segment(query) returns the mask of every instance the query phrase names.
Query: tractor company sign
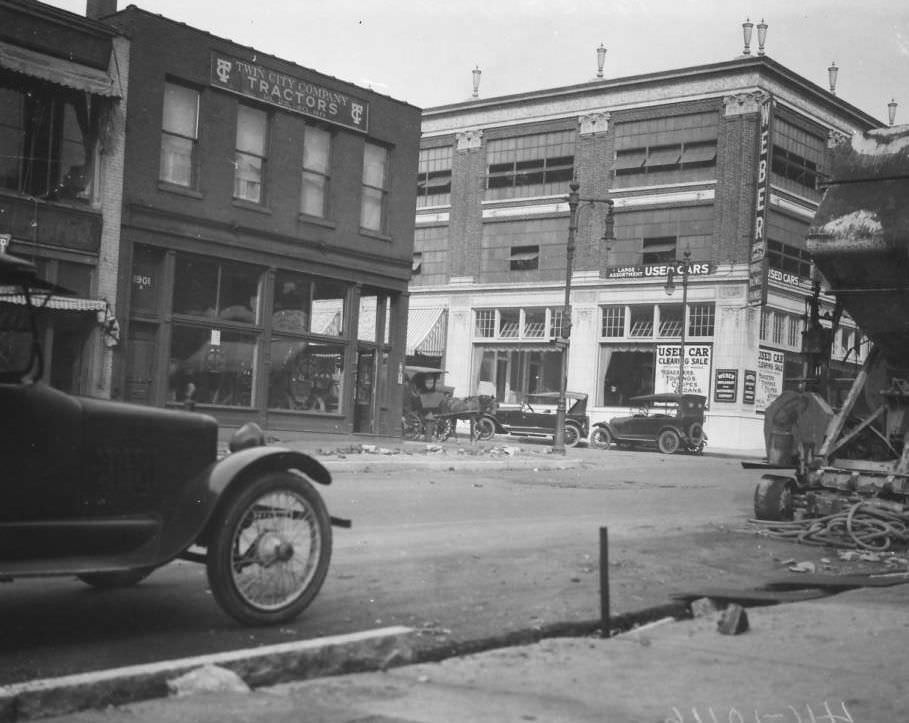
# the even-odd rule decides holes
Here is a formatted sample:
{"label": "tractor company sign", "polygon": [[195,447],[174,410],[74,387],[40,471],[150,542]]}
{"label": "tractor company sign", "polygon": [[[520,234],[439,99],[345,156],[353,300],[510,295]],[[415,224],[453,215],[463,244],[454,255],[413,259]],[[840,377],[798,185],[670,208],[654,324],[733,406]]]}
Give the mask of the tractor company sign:
{"label": "tractor company sign", "polygon": [[367,101],[336,89],[321,85],[304,78],[284,73],[260,64],[217,53],[212,53],[210,85],[298,113],[363,132],[368,132],[369,106]]}

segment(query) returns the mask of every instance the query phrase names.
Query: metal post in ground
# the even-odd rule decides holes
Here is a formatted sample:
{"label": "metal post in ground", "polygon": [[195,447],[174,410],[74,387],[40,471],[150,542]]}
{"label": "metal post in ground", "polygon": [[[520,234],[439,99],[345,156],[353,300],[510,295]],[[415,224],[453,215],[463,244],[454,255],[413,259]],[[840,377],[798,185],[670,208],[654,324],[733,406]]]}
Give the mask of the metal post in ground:
{"label": "metal post in ground", "polygon": [[608,559],[608,528],[604,526],[599,529],[599,565],[600,587],[601,625],[601,637],[606,638],[610,637],[610,605],[609,582]]}

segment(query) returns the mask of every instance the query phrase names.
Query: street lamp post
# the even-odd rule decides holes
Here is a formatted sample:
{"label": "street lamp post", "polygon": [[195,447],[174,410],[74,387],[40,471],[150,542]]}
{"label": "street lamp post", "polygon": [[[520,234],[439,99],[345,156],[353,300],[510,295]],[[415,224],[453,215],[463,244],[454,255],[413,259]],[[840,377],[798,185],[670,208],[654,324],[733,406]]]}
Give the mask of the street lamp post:
{"label": "street lamp post", "polygon": [[[685,347],[687,307],[688,278],[689,272],[690,250],[686,250],[683,255],[682,276],[682,314],[680,340],[679,371],[679,377],[677,387],[677,393],[681,395],[684,391]],[[666,293],[671,295],[674,291],[675,287],[673,276],[674,272],[670,269],[665,287]]]}
{"label": "street lamp post", "polygon": [[587,204],[604,203],[608,205],[605,223],[604,239],[611,239],[613,232],[613,203],[612,199],[580,198],[579,192],[580,184],[573,180],[569,185],[568,205],[569,209],[569,226],[566,253],[566,266],[565,291],[559,337],[555,342],[561,350],[561,367],[560,390],[556,413],[556,426],[554,438],[553,453],[565,454],[564,432],[567,402],[568,355],[572,324],[572,315],[570,301],[572,279],[578,221],[579,203]]}
{"label": "street lamp post", "polygon": [[569,214],[569,224],[566,254],[566,264],[565,291],[560,330],[560,338],[557,343],[561,348],[561,365],[560,392],[556,412],[556,426],[554,440],[553,452],[565,455],[564,432],[566,409],[569,341],[571,330],[571,312],[570,299],[577,226],[577,216],[579,200],[579,183],[572,181],[569,185],[570,192],[568,196]]}

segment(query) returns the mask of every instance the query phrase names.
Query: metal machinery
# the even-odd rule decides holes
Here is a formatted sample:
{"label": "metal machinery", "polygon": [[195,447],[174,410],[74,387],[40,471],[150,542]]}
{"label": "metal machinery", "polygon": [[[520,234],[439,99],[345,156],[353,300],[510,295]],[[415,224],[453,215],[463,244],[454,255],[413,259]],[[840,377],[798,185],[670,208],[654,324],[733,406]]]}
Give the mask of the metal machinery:
{"label": "metal machinery", "polygon": [[835,149],[831,178],[807,236],[807,245],[827,289],[836,298],[837,308],[829,318],[835,323],[844,309],[873,344],[857,377],[835,410],[828,401],[828,379],[822,359],[829,358],[831,328],[820,325],[815,302],[808,320],[804,348],[809,360],[804,391],[782,393],[765,411],[765,435],[769,466],[795,469],[795,476],[765,475],[755,491],[755,516],[760,520],[815,519],[846,512],[851,527],[856,509],[874,510],[886,519],[862,546],[884,550],[885,526],[893,533],[893,525],[909,523],[909,317],[909,125],[872,130]]}

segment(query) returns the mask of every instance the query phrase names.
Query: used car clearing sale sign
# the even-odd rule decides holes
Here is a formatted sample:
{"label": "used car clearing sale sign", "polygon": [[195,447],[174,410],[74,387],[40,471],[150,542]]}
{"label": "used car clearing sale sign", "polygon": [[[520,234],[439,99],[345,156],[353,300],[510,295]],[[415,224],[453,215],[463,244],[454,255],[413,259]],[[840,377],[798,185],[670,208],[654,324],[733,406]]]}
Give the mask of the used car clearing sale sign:
{"label": "used car clearing sale sign", "polygon": [[[704,344],[685,344],[683,392],[709,396],[712,346]],[[654,393],[677,393],[679,374],[682,367],[680,359],[680,345],[657,345]]]}
{"label": "used car clearing sale sign", "polygon": [[782,352],[761,347],[758,354],[756,388],[755,392],[755,408],[757,412],[763,412],[766,408],[783,390],[784,364],[784,353]]}

